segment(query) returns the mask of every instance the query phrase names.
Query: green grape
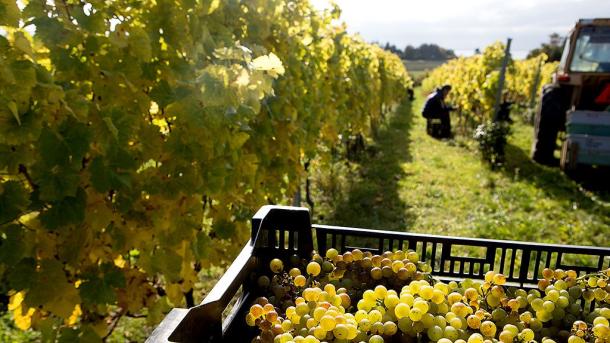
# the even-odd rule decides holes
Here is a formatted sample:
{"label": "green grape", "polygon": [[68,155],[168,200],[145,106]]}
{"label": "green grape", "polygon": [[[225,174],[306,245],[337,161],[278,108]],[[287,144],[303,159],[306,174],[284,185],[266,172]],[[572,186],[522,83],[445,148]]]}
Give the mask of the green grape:
{"label": "green grape", "polygon": [[270,268],[273,273],[280,273],[283,269],[283,262],[279,259],[275,258],[270,261]]}
{"label": "green grape", "polygon": [[334,249],[335,248],[331,248],[326,251],[326,258],[331,259],[329,260],[334,260],[339,254],[338,250]]}
{"label": "green grape", "polygon": [[323,327],[318,326],[316,328],[315,326],[313,333],[314,333],[314,337],[320,340],[326,339],[325,338],[327,334],[327,331],[322,328]]}
{"label": "green grape", "polygon": [[347,338],[349,334],[349,330],[346,325],[342,324],[337,324],[332,331],[335,337],[339,339],[347,339]]}
{"label": "green grape", "polygon": [[410,306],[405,303],[401,302],[394,307],[394,312],[395,314],[397,319],[400,319],[408,316],[410,312]]}
{"label": "green grape", "polygon": [[435,316],[434,320],[434,324],[442,328],[443,329],[446,327],[447,323],[445,317],[438,315],[439,316]]}
{"label": "green grape", "polygon": [[397,325],[400,331],[404,333],[408,333],[411,332],[413,322],[408,317],[404,317],[400,319],[399,318]]}
{"label": "green grape", "polygon": [[429,308],[429,306],[427,302],[422,300],[419,300],[419,299],[414,302],[413,307],[421,311],[422,314],[424,314],[428,312]]}
{"label": "green grape", "polygon": [[579,336],[573,335],[568,338],[568,343],[585,343],[585,340]]}
{"label": "green grape", "polygon": [[309,308],[308,304],[303,302],[303,303],[298,304],[296,307],[296,314],[300,316],[303,316],[309,313],[310,308]]}
{"label": "green grape", "polygon": [[424,327],[425,328],[427,329],[433,326],[434,324],[435,316],[430,313],[425,313],[422,317],[422,319],[420,320]]}
{"label": "green grape", "polygon": [[392,336],[397,333],[398,329],[397,325],[394,322],[390,321],[386,321],[383,325],[383,329],[384,335],[391,336]]}
{"label": "green grape", "polygon": [[336,325],[336,321],[335,318],[329,315],[324,315],[320,320],[320,327],[326,331],[330,331],[334,329]]}
{"label": "green grape", "polygon": [[526,311],[519,315],[519,319],[528,325],[532,318],[532,316],[531,312],[527,311]]}
{"label": "green grape", "polygon": [[419,255],[415,252],[413,251],[409,251],[406,256],[408,260],[412,263],[417,263],[419,260]]}
{"label": "green grape", "polygon": [[484,336],[489,337],[494,337],[497,329],[495,324],[491,321],[483,321],[480,327],[480,331]]}
{"label": "green grape", "polygon": [[461,329],[462,327],[462,320],[461,322],[460,318],[456,317],[457,318],[454,318],[449,321],[449,325],[456,329]]}
{"label": "green grape", "polygon": [[484,342],[484,338],[481,334],[477,333],[473,333],[468,339],[467,343],[482,343]]}
{"label": "green grape", "polygon": [[491,307],[494,308],[499,306],[500,304],[500,297],[499,297],[491,293],[487,295],[486,300],[487,304]]}
{"label": "green grape", "polygon": [[436,326],[433,326],[426,331],[428,338],[432,341],[436,341],[440,340],[443,336],[444,335],[444,331],[441,327],[434,325]]}
{"label": "green grape", "polygon": [[400,302],[399,298],[395,295],[393,294],[389,294],[384,300],[384,305],[389,309],[393,308],[399,304]]}
{"label": "green grape", "polygon": [[436,304],[440,304],[444,302],[445,298],[445,294],[442,291],[435,289],[432,294],[431,298],[432,302]]}
{"label": "green grape", "polygon": [[500,341],[504,343],[512,343],[516,335],[511,332],[507,331],[501,331],[498,338],[499,338]]}
{"label": "green grape", "polygon": [[452,326],[446,326],[443,331],[443,337],[448,339],[452,341],[452,342],[458,339],[459,335],[459,333],[457,329]]}
{"label": "green grape", "polygon": [[360,330],[365,332],[370,330],[370,329],[372,325],[369,319],[365,318],[363,319],[362,319],[358,322],[358,326]]}
{"label": "green grape", "polygon": [[469,315],[467,318],[467,323],[469,328],[473,329],[477,329],[479,328],[481,324],[481,320],[478,316],[474,315]]}
{"label": "green grape", "polygon": [[608,319],[604,317],[600,316],[598,317],[596,317],[593,321],[593,325],[597,325],[600,324],[606,326],[610,326],[610,323]]}
{"label": "green grape", "polygon": [[369,312],[368,317],[368,318],[373,324],[378,322],[381,321],[383,315],[382,314],[379,310],[373,310]]}
{"label": "green grape", "polygon": [[418,321],[422,319],[423,314],[421,310],[417,308],[412,308],[409,314],[409,318],[413,321]]}
{"label": "green grape", "polygon": [[384,339],[380,336],[378,335],[375,335],[371,336],[368,342],[371,343],[384,343]]}
{"label": "green grape", "polygon": [[600,302],[604,300],[607,296],[608,294],[605,290],[601,288],[598,288],[593,291],[595,300]]}
{"label": "green grape", "polygon": [[605,339],[610,338],[610,328],[608,325],[602,324],[594,324],[594,326],[592,329],[593,334],[597,337],[603,339]]}
{"label": "green grape", "polygon": [[528,328],[527,328],[523,330],[519,335],[522,340],[526,342],[530,342],[533,341],[535,336],[534,331]]}
{"label": "green grape", "polygon": [[329,273],[333,271],[335,267],[334,266],[331,262],[327,261],[323,261],[322,265],[321,266],[323,272],[324,270],[324,273]]}
{"label": "green grape", "polygon": [[321,269],[320,265],[316,262],[311,262],[307,265],[306,269],[307,273],[313,276],[316,276],[320,274],[321,270]]}
{"label": "green grape", "polygon": [[371,278],[375,280],[379,280],[382,279],[383,275],[382,271],[383,270],[378,267],[375,267],[371,269],[370,274]]}
{"label": "green grape", "polygon": [[540,331],[543,327],[543,323],[538,319],[536,318],[534,318],[530,321],[529,326],[532,330],[536,332]]}
{"label": "green grape", "polygon": [[504,320],[507,316],[508,315],[506,311],[504,309],[500,308],[497,308],[492,311],[492,319],[497,322],[500,321]]}
{"label": "green grape", "polygon": [[506,324],[503,328],[504,331],[507,331],[513,334],[513,336],[516,336],[519,332],[519,328],[518,330],[517,326],[510,324]]}
{"label": "green grape", "polygon": [[420,288],[419,293],[422,298],[426,300],[430,300],[432,298],[433,294],[434,288],[430,286],[424,286]]}
{"label": "green grape", "polygon": [[550,289],[552,290],[547,290],[546,294],[547,294],[544,299],[552,302],[556,302],[558,299],[560,295],[559,291],[558,291],[554,289]]}
{"label": "green grape", "polygon": [[498,285],[504,285],[506,282],[506,276],[502,275],[504,274],[497,274],[493,275],[492,282]]}

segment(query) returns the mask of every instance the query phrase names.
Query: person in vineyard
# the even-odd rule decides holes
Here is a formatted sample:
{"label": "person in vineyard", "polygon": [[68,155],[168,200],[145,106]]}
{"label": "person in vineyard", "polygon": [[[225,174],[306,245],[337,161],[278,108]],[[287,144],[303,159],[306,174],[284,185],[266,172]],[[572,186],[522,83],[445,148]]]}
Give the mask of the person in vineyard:
{"label": "person in vineyard", "polygon": [[451,89],[451,85],[446,84],[438,88],[428,96],[424,105],[422,112],[423,117],[427,119],[427,133],[433,137],[442,138],[447,138],[451,137],[450,111],[454,110],[454,108],[446,104],[445,100]]}

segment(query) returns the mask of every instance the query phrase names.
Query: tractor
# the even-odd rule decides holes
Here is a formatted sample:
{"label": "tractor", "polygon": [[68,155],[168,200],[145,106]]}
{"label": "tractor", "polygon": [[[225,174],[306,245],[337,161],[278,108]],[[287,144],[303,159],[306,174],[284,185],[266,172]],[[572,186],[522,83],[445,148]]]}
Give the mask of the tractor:
{"label": "tractor", "polygon": [[585,166],[610,166],[610,18],[604,19],[580,19],[567,37],[559,65],[551,83],[544,86],[535,118],[534,140],[532,148],[532,159],[540,164],[557,165],[555,152],[559,145],[557,141],[561,138],[559,165],[567,174]]}

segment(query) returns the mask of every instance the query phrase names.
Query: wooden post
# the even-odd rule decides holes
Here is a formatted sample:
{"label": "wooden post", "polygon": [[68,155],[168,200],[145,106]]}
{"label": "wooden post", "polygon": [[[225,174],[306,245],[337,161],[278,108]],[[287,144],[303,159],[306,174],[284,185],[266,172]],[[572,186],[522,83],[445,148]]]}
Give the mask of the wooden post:
{"label": "wooden post", "polygon": [[532,108],[535,106],[537,95],[537,89],[540,82],[541,74],[541,70],[544,63],[543,59],[544,58],[540,57],[536,73],[534,82],[532,86],[530,97],[530,108]]}
{"label": "wooden post", "polygon": [[508,37],[506,45],[505,53],[500,72],[498,87],[494,108],[493,121],[496,122],[498,121],[498,117],[500,106],[502,99],[502,94],[505,80],[506,68],[509,61],[510,55],[510,48],[512,39]]}

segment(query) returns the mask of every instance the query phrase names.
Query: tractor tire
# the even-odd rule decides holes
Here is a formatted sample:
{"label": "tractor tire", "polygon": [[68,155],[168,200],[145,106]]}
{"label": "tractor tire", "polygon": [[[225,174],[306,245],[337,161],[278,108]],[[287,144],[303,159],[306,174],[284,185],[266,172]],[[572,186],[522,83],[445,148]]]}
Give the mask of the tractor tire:
{"label": "tractor tire", "polygon": [[554,152],[557,146],[556,142],[558,133],[565,121],[564,96],[561,88],[551,86],[543,88],[540,104],[535,119],[534,139],[532,149],[532,159],[541,164],[552,165],[556,165],[557,161],[554,157]]}

